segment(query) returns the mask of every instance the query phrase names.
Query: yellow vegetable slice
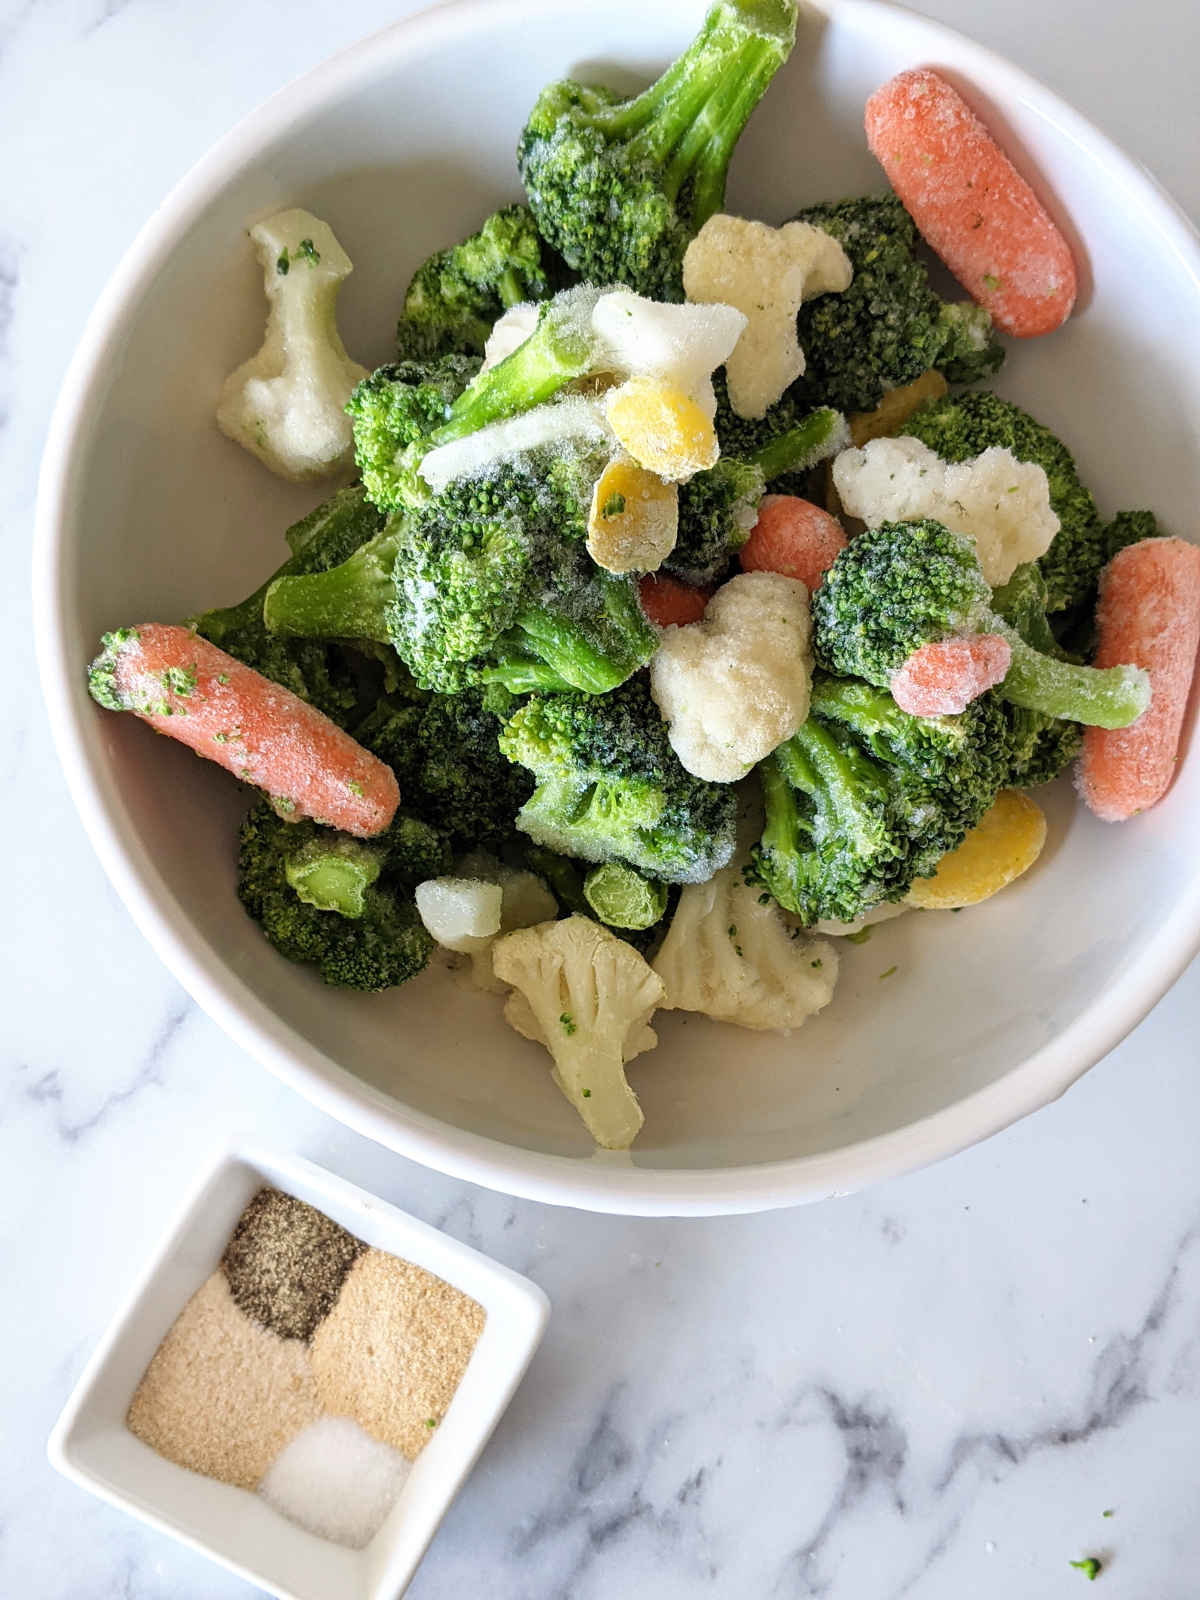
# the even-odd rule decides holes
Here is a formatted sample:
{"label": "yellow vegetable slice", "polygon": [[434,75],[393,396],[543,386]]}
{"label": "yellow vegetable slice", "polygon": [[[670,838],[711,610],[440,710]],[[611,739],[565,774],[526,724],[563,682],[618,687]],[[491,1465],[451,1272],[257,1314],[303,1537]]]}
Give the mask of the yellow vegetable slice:
{"label": "yellow vegetable slice", "polygon": [[587,548],[595,563],[613,573],[656,571],[675,546],[678,526],[678,491],[675,484],[668,483],[627,457],[619,457],[609,463],[594,487],[588,522]]}
{"label": "yellow vegetable slice", "polygon": [[1029,869],[1041,853],[1047,832],[1046,818],[1036,803],[1021,791],[1003,789],[990,809],[957,849],[943,857],[934,876],[915,880],[906,898],[909,904],[925,909],[946,910],[977,904],[997,893]]}
{"label": "yellow vegetable slice", "polygon": [[678,482],[714,465],[719,455],[719,446],[713,423],[696,401],[678,386],[656,377],[635,376],[608,392],[607,421],[626,452],[634,461],[666,481]]}
{"label": "yellow vegetable slice", "polygon": [[875,409],[869,412],[852,415],[849,420],[852,443],[859,448],[872,439],[895,435],[918,407],[926,401],[946,395],[948,387],[945,378],[935,369],[930,369],[910,383],[887,392]]}

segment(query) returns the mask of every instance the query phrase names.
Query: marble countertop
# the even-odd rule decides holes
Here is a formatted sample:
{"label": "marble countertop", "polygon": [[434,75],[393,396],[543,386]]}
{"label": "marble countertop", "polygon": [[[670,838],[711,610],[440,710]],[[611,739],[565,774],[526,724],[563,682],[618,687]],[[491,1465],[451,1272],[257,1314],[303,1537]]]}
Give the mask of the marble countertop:
{"label": "marble countertop", "polygon": [[[53,1475],[43,1442],[83,1363],[191,1180],[231,1126],[309,1155],[537,1279],[555,1302],[550,1331],[527,1380],[412,1584],[412,1600],[598,1600],[602,1596],[830,1597],[834,1600],[1043,1600],[1082,1593],[1072,1559],[1100,1555],[1105,1600],[1191,1600],[1200,1590],[1196,1439],[1200,1432],[1200,1191],[1194,1130],[1200,1126],[1200,965],[1195,965],[1134,1035],[1055,1106],[952,1162],[853,1199],[759,1217],[673,1222],[582,1215],[514,1201],[426,1172],[347,1133],[285,1090],[223,1037],[158,964],[101,874],[72,811],[39,712],[23,576],[0,589],[9,663],[0,715],[0,802],[6,810],[8,913],[0,940],[0,1282],[7,1292],[0,1324],[0,1594],[24,1600],[236,1600],[252,1590]],[[344,44],[413,8],[407,0],[289,0],[0,0],[0,520],[14,554],[28,543],[40,446],[55,390],[93,299],[133,233],[185,167],[254,102]],[[1191,0],[1142,0],[1134,17],[1116,0],[922,0],[920,6],[1010,55],[1095,118],[1200,217],[1200,108],[1192,75],[1200,47],[1200,14]]]}

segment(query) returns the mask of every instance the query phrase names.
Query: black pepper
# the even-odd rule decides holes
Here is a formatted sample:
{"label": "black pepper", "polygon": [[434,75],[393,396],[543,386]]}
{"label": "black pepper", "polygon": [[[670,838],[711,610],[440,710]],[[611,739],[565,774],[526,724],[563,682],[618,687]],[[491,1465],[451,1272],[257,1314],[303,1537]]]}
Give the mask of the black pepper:
{"label": "black pepper", "polygon": [[331,1310],[349,1270],[366,1248],[363,1242],[307,1204],[277,1190],[266,1187],[258,1192],[244,1211],[226,1247],[221,1264],[234,1301],[243,1313],[281,1338],[307,1340]]}

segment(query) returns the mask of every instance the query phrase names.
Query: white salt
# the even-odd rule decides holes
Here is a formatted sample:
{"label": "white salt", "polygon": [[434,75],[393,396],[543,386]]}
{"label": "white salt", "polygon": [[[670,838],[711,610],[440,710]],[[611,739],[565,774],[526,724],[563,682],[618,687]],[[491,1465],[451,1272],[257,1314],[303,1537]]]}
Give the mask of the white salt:
{"label": "white salt", "polygon": [[347,1547],[362,1549],[377,1533],[397,1499],[412,1465],[397,1451],[369,1434],[350,1418],[323,1416],[305,1428],[279,1453],[259,1485],[257,1493],[285,1517],[318,1536]]}

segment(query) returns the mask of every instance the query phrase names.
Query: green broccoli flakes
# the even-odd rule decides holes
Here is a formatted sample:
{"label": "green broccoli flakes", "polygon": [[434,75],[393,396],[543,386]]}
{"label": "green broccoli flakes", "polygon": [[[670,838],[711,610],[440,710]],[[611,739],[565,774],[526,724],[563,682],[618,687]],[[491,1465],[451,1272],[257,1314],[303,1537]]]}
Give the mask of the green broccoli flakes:
{"label": "green broccoli flakes", "polygon": [[190,667],[184,668],[171,666],[164,669],[160,676],[164,687],[168,692],[183,698],[189,697],[196,687],[198,680],[197,666],[193,663]]}
{"label": "green broccoli flakes", "polygon": [[564,1032],[569,1036],[574,1035],[577,1030],[577,1025],[569,1013],[565,1012],[560,1015],[559,1021]]}
{"label": "green broccoli flakes", "polygon": [[302,259],[307,261],[310,266],[316,266],[320,260],[320,256],[311,238],[305,238],[300,241],[295,253],[295,259]]}
{"label": "green broccoli flakes", "polygon": [[614,492],[607,500],[602,508],[602,516],[607,519],[622,515],[626,509],[626,498],[621,492]]}
{"label": "green broccoli flakes", "polygon": [[290,262],[288,248],[285,246],[276,260],[276,271],[279,276],[287,276],[290,269]]}
{"label": "green broccoli flakes", "polygon": [[1074,1569],[1081,1571],[1090,1581],[1094,1581],[1103,1572],[1103,1564],[1096,1556],[1089,1556],[1077,1561],[1072,1561],[1068,1564]]}

